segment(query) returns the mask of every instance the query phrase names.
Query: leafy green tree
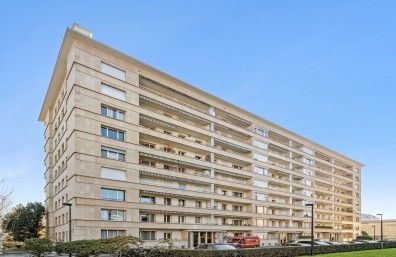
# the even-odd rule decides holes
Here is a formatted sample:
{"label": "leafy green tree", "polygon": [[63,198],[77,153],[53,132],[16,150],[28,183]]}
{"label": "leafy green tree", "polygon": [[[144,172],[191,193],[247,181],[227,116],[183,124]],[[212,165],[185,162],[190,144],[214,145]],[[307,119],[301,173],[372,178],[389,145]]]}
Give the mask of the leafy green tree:
{"label": "leafy green tree", "polygon": [[362,236],[368,236],[368,233],[366,231],[362,231]]}
{"label": "leafy green tree", "polygon": [[4,218],[2,224],[2,229],[9,233],[13,237],[15,241],[19,241],[22,242],[29,238],[39,238],[39,233],[43,228],[42,220],[45,213],[45,208],[42,203],[38,202],[33,203],[29,203],[25,206],[19,204],[8,213]]}

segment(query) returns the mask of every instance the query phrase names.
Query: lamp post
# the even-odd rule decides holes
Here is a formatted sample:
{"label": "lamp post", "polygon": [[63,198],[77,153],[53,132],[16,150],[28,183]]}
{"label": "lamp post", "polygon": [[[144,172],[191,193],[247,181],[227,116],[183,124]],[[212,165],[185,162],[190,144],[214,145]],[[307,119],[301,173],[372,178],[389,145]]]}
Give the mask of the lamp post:
{"label": "lamp post", "polygon": [[[63,203],[63,206],[69,206],[69,243],[72,239],[72,230],[71,232],[72,228],[71,213],[71,208],[72,204],[70,203]],[[72,256],[70,252],[69,255],[69,257],[71,257]]]}
{"label": "lamp post", "polygon": [[373,240],[375,241],[375,225],[372,225],[372,226],[374,230]]}
{"label": "lamp post", "polygon": [[314,250],[313,252],[314,246],[313,247],[314,241],[314,204],[312,203],[308,204],[305,204],[305,206],[310,206],[311,208],[311,244],[310,255],[313,256],[314,254]]}
{"label": "lamp post", "polygon": [[380,226],[381,232],[381,249],[383,249],[383,223],[382,214],[375,214],[379,216],[380,216],[380,220],[381,228]]}

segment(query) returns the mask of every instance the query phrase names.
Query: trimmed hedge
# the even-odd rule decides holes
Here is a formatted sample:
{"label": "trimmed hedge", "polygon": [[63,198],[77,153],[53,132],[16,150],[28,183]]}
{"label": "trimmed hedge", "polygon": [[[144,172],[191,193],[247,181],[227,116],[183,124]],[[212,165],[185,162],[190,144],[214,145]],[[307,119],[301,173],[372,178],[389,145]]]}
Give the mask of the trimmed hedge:
{"label": "trimmed hedge", "polygon": [[[310,255],[310,247],[263,247],[265,248],[243,249],[222,251],[218,250],[217,251],[205,250],[168,250],[160,252],[153,251],[150,255],[150,257],[264,257],[295,257],[299,256]],[[380,249],[381,243],[366,243],[364,244],[337,245],[321,246],[314,246],[314,254],[320,254],[345,252]],[[384,248],[396,248],[396,242],[384,242]],[[128,254],[128,257],[134,257],[137,255]]]}
{"label": "trimmed hedge", "polygon": [[[121,257],[210,257],[294,257],[308,255],[310,254],[310,247],[266,247],[250,249],[222,250],[209,250],[177,249],[166,249],[162,248],[154,249],[143,249],[142,242],[139,238],[129,236],[101,240],[84,240],[61,243],[56,244],[56,252],[59,254],[71,254],[77,257],[97,256],[103,254],[108,254]],[[320,254],[368,250],[381,249],[381,243],[365,243],[363,244],[333,245],[323,246],[314,246],[314,254]],[[384,248],[396,248],[396,241],[384,242]]]}

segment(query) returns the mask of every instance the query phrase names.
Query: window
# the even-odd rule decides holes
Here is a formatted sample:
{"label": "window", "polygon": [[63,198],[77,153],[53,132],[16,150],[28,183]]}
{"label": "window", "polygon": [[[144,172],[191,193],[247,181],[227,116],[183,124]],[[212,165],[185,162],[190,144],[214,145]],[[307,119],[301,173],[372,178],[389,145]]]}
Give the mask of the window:
{"label": "window", "polygon": [[107,64],[102,62],[101,65],[101,70],[102,72],[119,79],[125,81],[126,77],[126,72],[113,66]]}
{"label": "window", "polygon": [[263,188],[268,188],[268,182],[266,181],[259,180],[255,180],[255,186]]}
{"label": "window", "polygon": [[170,223],[171,221],[171,215],[164,215],[164,223]]}
{"label": "window", "polygon": [[227,210],[227,204],[221,204],[221,209],[223,210]]}
{"label": "window", "polygon": [[268,157],[257,153],[254,153],[254,159],[255,159],[262,162],[266,162],[268,161]]}
{"label": "window", "polygon": [[195,222],[196,224],[200,224],[202,222],[202,218],[200,217],[195,217]]}
{"label": "window", "polygon": [[302,160],[305,164],[312,165],[312,160],[311,159],[303,158]]}
{"label": "window", "polygon": [[113,189],[109,189],[103,188],[101,190],[101,198],[104,200],[112,200],[121,201],[125,201],[125,191]]}
{"label": "window", "polygon": [[254,145],[259,148],[266,150],[268,149],[268,144],[265,143],[257,140],[254,140]]}
{"label": "window", "polygon": [[259,128],[255,128],[255,133],[259,135],[267,137],[268,136],[268,132],[265,130]]}
{"label": "window", "polygon": [[164,198],[164,205],[171,205],[171,198]]}
{"label": "window", "polygon": [[243,197],[243,193],[237,192],[232,192],[232,196],[235,197],[242,198]]}
{"label": "window", "polygon": [[124,132],[109,128],[105,127],[101,127],[101,135],[105,137],[122,141],[124,141]]}
{"label": "window", "polygon": [[156,240],[156,236],[155,231],[141,231],[140,234],[140,239],[143,240]]}
{"label": "window", "polygon": [[103,146],[101,146],[101,157],[106,158],[114,159],[116,160],[125,161],[125,151],[123,150],[116,149]]}
{"label": "window", "polygon": [[126,99],[126,92],[104,84],[102,84],[101,87],[101,93],[102,93],[109,96],[125,101]]}
{"label": "window", "polygon": [[166,239],[171,239],[172,237],[172,233],[170,232],[164,232],[163,236],[164,234],[163,238]]}
{"label": "window", "polygon": [[126,181],[126,173],[124,170],[120,170],[111,168],[107,168],[103,167],[101,169],[101,178],[117,180]]}
{"label": "window", "polygon": [[264,213],[264,209],[265,210],[264,206],[256,206],[256,213]]}
{"label": "window", "polygon": [[220,193],[220,195],[226,195],[227,193],[227,191],[225,190],[221,190]]}
{"label": "window", "polygon": [[178,154],[182,156],[185,156],[186,154],[186,152],[180,151],[178,151]]}
{"label": "window", "polygon": [[197,208],[201,208],[202,206],[202,202],[200,201],[196,201],[195,204],[196,209]]}
{"label": "window", "polygon": [[178,188],[181,189],[185,190],[186,188],[186,184],[182,183],[179,183]]}
{"label": "window", "polygon": [[184,216],[178,216],[178,223],[185,223],[186,217]]}
{"label": "window", "polygon": [[102,105],[101,108],[101,114],[112,118],[120,120],[124,120],[125,116],[125,113],[113,108]]}
{"label": "window", "polygon": [[125,219],[125,211],[119,210],[112,210],[105,209],[101,210],[101,219],[104,220],[122,221],[126,220]]}
{"label": "window", "polygon": [[155,217],[154,214],[141,214],[140,217],[140,221],[143,222],[153,222],[155,221]]}
{"label": "window", "polygon": [[101,230],[101,239],[114,238],[114,237],[125,236],[125,230]]}
{"label": "window", "polygon": [[232,167],[236,169],[243,170],[243,167],[238,165],[234,165],[233,163]]}
{"label": "window", "polygon": [[233,211],[239,212],[243,212],[244,208],[243,206],[233,205],[232,208]]}
{"label": "window", "polygon": [[255,167],[255,173],[261,174],[264,175],[268,175],[268,170],[265,168],[259,167]]}
{"label": "window", "polygon": [[264,225],[264,219],[256,219],[256,226],[260,226],[263,227]]}
{"label": "window", "polygon": [[140,202],[143,203],[155,204],[155,197],[151,196],[141,196],[140,198]]}
{"label": "window", "polygon": [[266,195],[262,193],[256,193],[256,198],[257,200],[266,201],[267,199],[267,195]]}
{"label": "window", "polygon": [[232,225],[242,226],[243,221],[241,220],[232,220]]}
{"label": "window", "polygon": [[185,206],[185,200],[181,199],[178,200],[178,205],[181,206]]}

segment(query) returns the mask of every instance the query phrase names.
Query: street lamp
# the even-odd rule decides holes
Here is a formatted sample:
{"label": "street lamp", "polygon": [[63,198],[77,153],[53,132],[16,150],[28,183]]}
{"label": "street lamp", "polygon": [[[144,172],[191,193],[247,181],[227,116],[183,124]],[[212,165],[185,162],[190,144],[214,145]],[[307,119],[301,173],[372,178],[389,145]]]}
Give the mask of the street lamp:
{"label": "street lamp", "polygon": [[314,204],[312,203],[308,204],[305,204],[306,207],[310,206],[311,208],[311,244],[310,255],[313,256],[314,254],[313,248],[315,247],[313,247],[314,241]]}
{"label": "street lamp", "polygon": [[383,223],[382,214],[375,214],[381,217],[380,219],[381,229],[381,249],[383,249]]}
{"label": "street lamp", "polygon": [[[70,203],[63,203],[63,206],[69,206],[69,243],[72,239],[72,230],[71,232],[72,228],[71,213],[71,208],[72,204]],[[71,257],[72,256],[70,252],[69,255],[69,257]]]}
{"label": "street lamp", "polygon": [[374,230],[374,234],[373,239],[375,242],[375,225],[372,225],[372,226]]}

